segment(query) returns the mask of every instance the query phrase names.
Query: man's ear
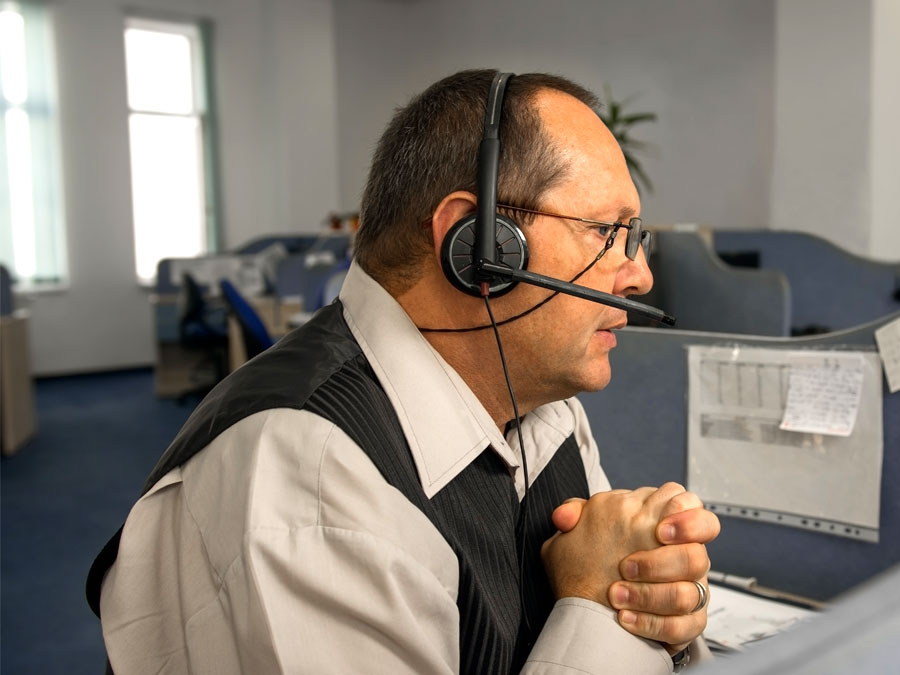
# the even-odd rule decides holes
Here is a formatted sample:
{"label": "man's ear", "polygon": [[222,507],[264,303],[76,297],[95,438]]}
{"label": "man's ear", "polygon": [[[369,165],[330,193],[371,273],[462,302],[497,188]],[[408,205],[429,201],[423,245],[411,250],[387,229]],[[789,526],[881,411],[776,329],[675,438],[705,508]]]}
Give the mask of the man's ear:
{"label": "man's ear", "polygon": [[447,195],[438,205],[432,215],[431,223],[435,258],[440,261],[442,242],[449,231],[459,220],[476,211],[477,199],[473,193],[465,191],[457,191]]}

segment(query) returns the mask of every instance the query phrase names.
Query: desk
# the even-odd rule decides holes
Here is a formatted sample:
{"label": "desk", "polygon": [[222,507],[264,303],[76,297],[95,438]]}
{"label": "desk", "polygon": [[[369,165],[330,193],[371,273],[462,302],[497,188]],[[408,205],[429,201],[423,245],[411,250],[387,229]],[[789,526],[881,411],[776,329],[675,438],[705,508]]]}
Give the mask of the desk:
{"label": "desk", "polygon": [[[156,356],[154,372],[154,388],[156,396],[162,398],[175,398],[202,384],[197,378],[201,371],[205,355],[185,348],[180,344],[178,324],[177,294],[153,294],[150,299],[154,314],[156,341]],[[302,310],[300,300],[278,301],[273,296],[256,296],[247,299],[256,309],[271,335],[279,337],[291,330],[286,318]],[[229,319],[229,370],[233,370],[244,361],[242,340],[239,329],[231,326],[233,319]],[[210,384],[214,384],[214,375],[210,373]]]}
{"label": "desk", "polygon": [[8,315],[0,317],[0,427],[3,431],[0,435],[0,445],[5,456],[13,454],[36,433],[36,421],[34,388],[31,370],[28,334],[29,317],[27,310],[20,310]]}

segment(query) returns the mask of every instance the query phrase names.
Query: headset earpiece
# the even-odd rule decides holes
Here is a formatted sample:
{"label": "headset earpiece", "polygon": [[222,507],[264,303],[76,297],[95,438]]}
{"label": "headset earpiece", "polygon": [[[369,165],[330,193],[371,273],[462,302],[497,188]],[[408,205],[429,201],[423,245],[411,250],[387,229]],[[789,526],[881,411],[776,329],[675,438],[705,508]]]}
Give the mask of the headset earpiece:
{"label": "headset earpiece", "polygon": [[496,274],[487,273],[481,266],[486,263],[504,264],[517,270],[525,270],[528,262],[527,242],[519,227],[511,220],[497,213],[497,201],[500,148],[499,134],[502,106],[506,87],[513,74],[497,72],[491,84],[485,107],[484,131],[478,152],[477,172],[478,200],[475,212],[455,223],[447,233],[442,244],[441,255],[442,268],[449,281],[458,289],[473,296],[482,296],[481,285],[487,281],[490,295],[501,295],[514,287],[517,281],[497,278]]}
{"label": "headset earpiece", "polygon": [[[441,262],[444,273],[453,286],[466,293],[478,297],[482,295],[473,260],[476,234],[476,214],[472,213],[455,223],[444,237],[441,250]],[[529,256],[527,242],[523,233],[516,223],[510,219],[498,214],[495,218],[495,237],[497,253],[496,261],[517,270],[523,270],[527,268]],[[490,295],[494,297],[502,295],[512,289],[518,282],[509,280],[492,280],[490,284]]]}

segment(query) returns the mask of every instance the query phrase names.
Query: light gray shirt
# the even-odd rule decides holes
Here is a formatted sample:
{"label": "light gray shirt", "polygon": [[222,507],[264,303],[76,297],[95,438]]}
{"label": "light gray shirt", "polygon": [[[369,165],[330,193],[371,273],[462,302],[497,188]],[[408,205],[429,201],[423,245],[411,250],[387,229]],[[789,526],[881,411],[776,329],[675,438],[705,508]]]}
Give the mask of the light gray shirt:
{"label": "light gray shirt", "polygon": [[[452,550],[427,517],[384,479],[366,454],[337,426],[305,410],[273,409],[251,415],[223,432],[203,451],[162,478],[131,510],[123,531],[117,560],[105,578],[101,600],[103,636],[116,675],[135,673],[457,673],[459,666],[458,562]],[[397,412],[426,496],[434,496],[490,445],[507,465],[521,497],[524,493],[518,438],[505,438],[467,385],[420,334],[404,311],[383,288],[353,264],[341,292],[345,318]],[[586,600],[566,597],[556,603],[524,669],[529,673],[663,673],[672,671],[671,659],[658,644],[631,635],[618,625],[613,610]],[[523,433],[531,481],[539,475],[563,440],[575,433],[591,493],[609,489],[583,409],[576,398],[542,406],[524,417]]]}

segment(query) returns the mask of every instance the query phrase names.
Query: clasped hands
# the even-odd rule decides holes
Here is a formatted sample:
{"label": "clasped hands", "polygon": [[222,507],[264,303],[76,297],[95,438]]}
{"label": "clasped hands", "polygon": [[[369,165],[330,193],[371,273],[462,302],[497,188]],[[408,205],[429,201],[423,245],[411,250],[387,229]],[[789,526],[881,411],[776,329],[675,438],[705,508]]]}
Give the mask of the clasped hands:
{"label": "clasped hands", "polygon": [[710,565],[705,545],[719,534],[720,526],[717,517],[704,508],[699,498],[677,483],[667,483],[659,488],[646,487],[633,490],[614,490],[597,493],[588,500],[574,499],[566,501],[553,512],[553,523],[560,530],[543,544],[542,556],[549,580],[556,597],[581,597],[600,603],[617,611],[620,625],[633,634],[662,643],[671,654],[678,652],[702,633],[706,625],[706,608],[696,611],[699,595],[695,580],[707,585],[706,576]]}

